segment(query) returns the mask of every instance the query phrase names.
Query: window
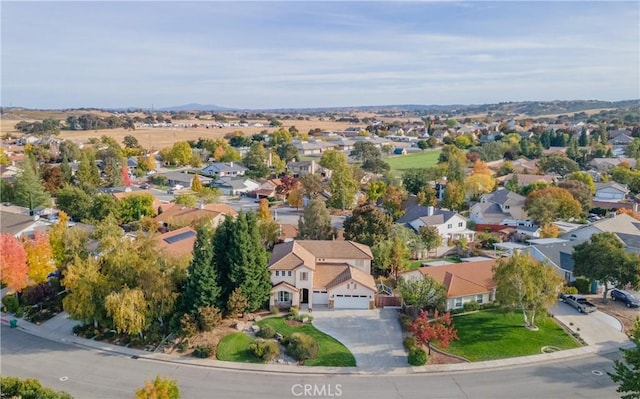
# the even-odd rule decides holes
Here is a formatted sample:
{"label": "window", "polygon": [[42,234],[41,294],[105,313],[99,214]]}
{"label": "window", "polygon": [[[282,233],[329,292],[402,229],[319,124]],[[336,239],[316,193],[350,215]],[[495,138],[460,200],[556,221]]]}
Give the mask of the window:
{"label": "window", "polygon": [[292,271],[288,271],[288,277],[291,277],[292,275]]}
{"label": "window", "polygon": [[307,281],[308,279],[308,272],[300,272],[300,280],[303,281]]}
{"label": "window", "polygon": [[459,308],[463,307],[463,305],[462,298],[455,298],[454,301],[454,308]]}
{"label": "window", "polygon": [[481,304],[483,303],[483,295],[476,295],[476,303]]}
{"label": "window", "polygon": [[452,224],[447,224],[447,229],[451,229],[452,228]]}
{"label": "window", "polygon": [[510,209],[510,206],[509,205],[505,205],[504,209],[505,208],[506,209]]}
{"label": "window", "polygon": [[463,227],[464,222],[463,224],[463,222],[459,222],[458,225],[458,227]]}
{"label": "window", "polygon": [[279,275],[279,271],[275,271],[275,276],[278,277]]}
{"label": "window", "polygon": [[286,302],[290,301],[290,293],[286,291],[279,291],[278,294],[278,301],[281,302]]}

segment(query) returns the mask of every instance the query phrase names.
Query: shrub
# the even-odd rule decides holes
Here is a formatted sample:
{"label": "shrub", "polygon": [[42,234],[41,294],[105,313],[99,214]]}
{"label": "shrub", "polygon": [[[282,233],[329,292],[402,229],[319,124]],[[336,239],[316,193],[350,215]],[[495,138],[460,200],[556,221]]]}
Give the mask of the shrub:
{"label": "shrub", "polygon": [[580,294],[588,294],[590,291],[590,281],[588,278],[580,276],[581,277],[577,277],[573,284],[573,286],[577,288],[577,289]]}
{"label": "shrub", "polygon": [[403,345],[406,350],[409,351],[415,347],[416,346],[416,342],[414,337],[405,337],[403,341]]}
{"label": "shrub", "polygon": [[578,288],[577,288],[573,286],[568,286],[563,289],[563,293],[567,295],[573,295],[578,294],[579,291]]}
{"label": "shrub", "polygon": [[15,312],[15,317],[22,318],[25,312],[25,308],[23,307],[19,307]]}
{"label": "shrub", "polygon": [[219,309],[213,306],[202,306],[197,309],[198,313],[198,323],[201,331],[210,331],[214,329],[220,323],[222,319],[222,315]]}
{"label": "shrub", "polygon": [[183,353],[188,349],[189,345],[189,341],[188,339],[184,339],[178,344],[177,349],[177,350],[179,353]]}
{"label": "shrub", "polygon": [[248,307],[248,300],[246,296],[242,292],[241,288],[236,288],[229,297],[227,304],[227,311],[230,316],[235,317],[240,314],[244,313]]}
{"label": "shrub", "polygon": [[29,287],[24,291],[22,297],[26,305],[30,306],[42,303],[50,300],[56,297],[56,290],[47,283],[43,283],[41,284]]}
{"label": "shrub", "polygon": [[421,366],[426,364],[427,360],[427,355],[425,351],[424,350],[420,348],[414,347],[409,352],[408,359],[408,363],[413,366]]}
{"label": "shrub", "polygon": [[270,325],[264,325],[258,332],[256,335],[259,337],[263,338],[268,339],[274,338],[276,334],[276,331],[274,327]]}
{"label": "shrub", "polygon": [[180,320],[180,329],[182,333],[185,337],[190,337],[196,335],[198,332],[198,325],[195,317],[191,314],[187,313],[182,316]]}
{"label": "shrub", "polygon": [[200,358],[207,358],[213,355],[213,348],[210,346],[206,346],[202,345],[194,348],[193,355],[194,356]]}
{"label": "shrub", "polygon": [[280,309],[276,306],[275,306],[271,308],[271,314],[274,315],[278,315],[280,311]]}
{"label": "shrub", "polygon": [[2,398],[25,398],[60,399],[72,399],[72,396],[65,392],[59,391],[55,391],[51,388],[43,387],[37,379],[21,379],[13,377],[0,377],[0,392],[2,392]]}
{"label": "shrub", "polygon": [[279,346],[277,342],[272,340],[257,339],[249,345],[249,349],[256,357],[265,361],[269,361],[272,360],[280,355],[280,350]]}
{"label": "shrub", "polygon": [[399,316],[399,320],[402,328],[404,331],[408,331],[408,327],[412,324],[413,320],[412,320],[411,316],[408,315],[404,313],[401,313]]}
{"label": "shrub", "polygon": [[313,358],[317,355],[318,349],[317,344],[314,338],[306,334],[302,333],[293,333],[289,338],[287,348],[287,353],[291,356],[297,360],[304,360]]}
{"label": "shrub", "polygon": [[19,302],[18,297],[17,299],[15,295],[7,295],[2,298],[2,304],[4,309],[9,313],[15,313],[19,307]]}
{"label": "shrub", "polygon": [[463,304],[463,310],[466,312],[476,311],[480,309],[480,304],[479,304],[475,302],[468,302]]}

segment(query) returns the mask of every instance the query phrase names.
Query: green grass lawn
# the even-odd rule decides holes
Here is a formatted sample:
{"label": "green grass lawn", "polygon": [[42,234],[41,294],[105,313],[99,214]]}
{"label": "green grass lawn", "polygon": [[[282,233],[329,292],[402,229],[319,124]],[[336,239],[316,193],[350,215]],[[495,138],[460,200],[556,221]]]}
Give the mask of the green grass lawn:
{"label": "green grass lawn", "polygon": [[392,156],[383,159],[390,165],[392,173],[399,176],[402,170],[417,168],[427,168],[435,166],[438,162],[438,160],[441,150],[435,150],[431,151],[427,151],[401,156]]}
{"label": "green grass lawn", "polygon": [[217,347],[217,351],[216,355],[218,360],[226,361],[250,363],[259,363],[262,361],[256,358],[248,349],[249,345],[254,341],[253,338],[242,332],[238,332],[227,335],[221,339]]}
{"label": "green grass lawn", "polygon": [[295,332],[301,332],[310,335],[316,340],[318,347],[318,353],[316,358],[305,361],[306,366],[352,367],[356,366],[355,358],[347,348],[341,343],[332,337],[320,331],[313,326],[309,324],[298,326],[289,326],[282,317],[271,317],[262,320],[257,323],[260,327],[267,325],[271,325],[279,333],[285,336],[289,335]]}
{"label": "green grass lawn", "polygon": [[538,354],[542,353],[541,348],[545,346],[552,346],[562,349],[569,349],[581,346],[568,334],[550,318],[537,318],[536,323],[540,331],[531,331],[523,327],[524,323],[522,313],[507,313],[499,311],[484,311],[462,316],[454,317],[453,321],[460,339],[451,343],[446,351],[466,358],[471,361],[480,361]]}

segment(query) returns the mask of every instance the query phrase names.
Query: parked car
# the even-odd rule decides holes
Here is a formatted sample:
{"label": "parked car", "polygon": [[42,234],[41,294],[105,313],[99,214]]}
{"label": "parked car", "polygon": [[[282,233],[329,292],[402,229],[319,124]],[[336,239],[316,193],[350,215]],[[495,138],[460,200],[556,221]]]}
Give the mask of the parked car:
{"label": "parked car", "polygon": [[560,297],[562,301],[572,306],[577,309],[581,313],[589,313],[593,312],[597,309],[595,305],[587,300],[585,297],[578,295],[566,295],[562,294]]}
{"label": "parked car", "polygon": [[636,297],[632,293],[622,290],[617,289],[613,289],[610,293],[612,301],[619,301],[625,304],[628,308],[633,307],[640,307],[640,298]]}
{"label": "parked car", "polygon": [[149,189],[150,185],[149,187],[149,184],[143,183],[145,184],[141,184],[139,187],[142,189]]}

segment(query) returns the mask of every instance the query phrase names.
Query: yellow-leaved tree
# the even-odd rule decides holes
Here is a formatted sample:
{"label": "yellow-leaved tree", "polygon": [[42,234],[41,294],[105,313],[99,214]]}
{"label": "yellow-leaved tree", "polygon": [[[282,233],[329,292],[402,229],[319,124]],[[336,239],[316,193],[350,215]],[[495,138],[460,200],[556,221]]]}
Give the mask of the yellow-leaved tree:
{"label": "yellow-leaved tree", "polygon": [[138,288],[131,289],[126,286],[122,291],[110,293],[105,299],[105,308],[108,316],[112,318],[114,326],[119,333],[134,334],[141,334],[147,326],[147,303],[142,290]]}
{"label": "yellow-leaved tree", "polygon": [[50,245],[49,237],[46,233],[42,233],[36,230],[33,239],[26,238],[23,243],[26,254],[28,267],[29,269],[28,274],[33,283],[38,284],[47,281],[47,276],[56,269],[51,246]]}

